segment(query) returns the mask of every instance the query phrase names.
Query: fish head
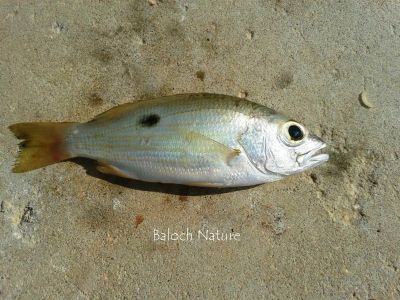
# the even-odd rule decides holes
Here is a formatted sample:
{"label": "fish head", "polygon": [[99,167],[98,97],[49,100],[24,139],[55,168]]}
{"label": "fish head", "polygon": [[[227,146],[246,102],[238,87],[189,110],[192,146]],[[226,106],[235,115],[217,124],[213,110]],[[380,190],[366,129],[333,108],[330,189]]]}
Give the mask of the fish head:
{"label": "fish head", "polygon": [[265,143],[265,151],[264,155],[265,159],[264,166],[265,170],[271,172],[282,175],[289,175],[301,172],[319,165],[325,162],[329,159],[329,155],[318,153],[318,151],[326,147],[326,143],[317,136],[309,132],[305,126],[295,121],[281,115],[277,115],[268,121],[267,137]]}

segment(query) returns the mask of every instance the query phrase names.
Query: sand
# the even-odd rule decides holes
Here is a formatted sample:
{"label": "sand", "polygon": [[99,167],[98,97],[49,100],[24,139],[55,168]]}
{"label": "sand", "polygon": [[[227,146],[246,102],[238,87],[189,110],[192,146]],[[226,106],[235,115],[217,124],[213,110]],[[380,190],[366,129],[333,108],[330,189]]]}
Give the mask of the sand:
{"label": "sand", "polygon": [[[3,0],[0,7],[0,299],[72,298],[76,299],[151,298],[336,299],[395,299],[400,297],[399,113],[400,85],[400,2],[387,0],[373,1],[262,1],[258,0],[178,1],[19,1]],[[221,93],[243,97],[281,111],[304,123],[326,141],[331,158],[325,165],[271,184],[217,193],[204,189],[129,181],[95,173],[93,164],[80,161],[62,163],[24,174],[14,174],[10,172],[17,150],[17,141],[7,129],[10,124],[28,121],[86,121],[117,104],[164,95],[197,92]],[[221,240],[198,239],[198,231],[240,234],[240,239]],[[179,240],[154,240],[154,230],[193,234],[193,240],[182,234]],[[360,102],[360,93],[367,95],[367,106]]]}

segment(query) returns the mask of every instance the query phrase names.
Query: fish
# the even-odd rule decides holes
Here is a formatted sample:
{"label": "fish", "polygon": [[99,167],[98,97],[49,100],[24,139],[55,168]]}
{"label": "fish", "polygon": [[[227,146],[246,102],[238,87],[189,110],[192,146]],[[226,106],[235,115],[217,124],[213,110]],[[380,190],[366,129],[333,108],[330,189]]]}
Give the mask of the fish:
{"label": "fish", "polygon": [[144,181],[217,188],[251,186],[275,181],[320,165],[329,159],[329,155],[319,151],[326,147],[326,143],[312,133],[302,124],[266,106],[248,100],[227,95],[200,93],[174,95],[145,100],[139,100],[114,107],[85,123],[73,122],[37,122],[12,124],[9,128],[17,138],[22,140],[19,153],[12,171],[16,173],[23,173],[77,157],[89,158],[98,161],[97,170],[102,173]]}

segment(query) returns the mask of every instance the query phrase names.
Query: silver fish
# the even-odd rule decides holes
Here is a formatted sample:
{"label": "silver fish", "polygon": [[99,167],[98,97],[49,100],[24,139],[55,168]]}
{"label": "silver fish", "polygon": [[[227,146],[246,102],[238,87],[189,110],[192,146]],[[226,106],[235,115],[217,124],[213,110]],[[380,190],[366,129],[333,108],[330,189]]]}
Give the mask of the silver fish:
{"label": "silver fish", "polygon": [[301,124],[271,109],[247,100],[225,95],[209,94],[183,94],[124,104],[103,113],[86,123],[20,123],[9,126],[17,138],[24,139],[21,145],[21,152],[12,171],[23,172],[35,169],[74,157],[85,157],[99,161],[98,171],[106,173],[146,181],[181,184],[197,186],[228,187],[248,186],[275,181],[317,166],[328,160],[328,154],[316,154],[327,145],[319,138],[311,133]]}

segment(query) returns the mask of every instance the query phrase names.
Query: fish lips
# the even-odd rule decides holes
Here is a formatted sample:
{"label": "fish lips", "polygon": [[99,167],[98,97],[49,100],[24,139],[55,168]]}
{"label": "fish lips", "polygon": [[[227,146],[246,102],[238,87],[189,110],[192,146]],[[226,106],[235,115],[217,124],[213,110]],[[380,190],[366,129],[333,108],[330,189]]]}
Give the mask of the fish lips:
{"label": "fish lips", "polygon": [[325,153],[318,153],[319,151],[327,146],[324,142],[318,139],[318,141],[319,145],[315,148],[302,154],[299,154],[296,159],[297,162],[302,169],[306,169],[317,166],[329,160],[329,155]]}

